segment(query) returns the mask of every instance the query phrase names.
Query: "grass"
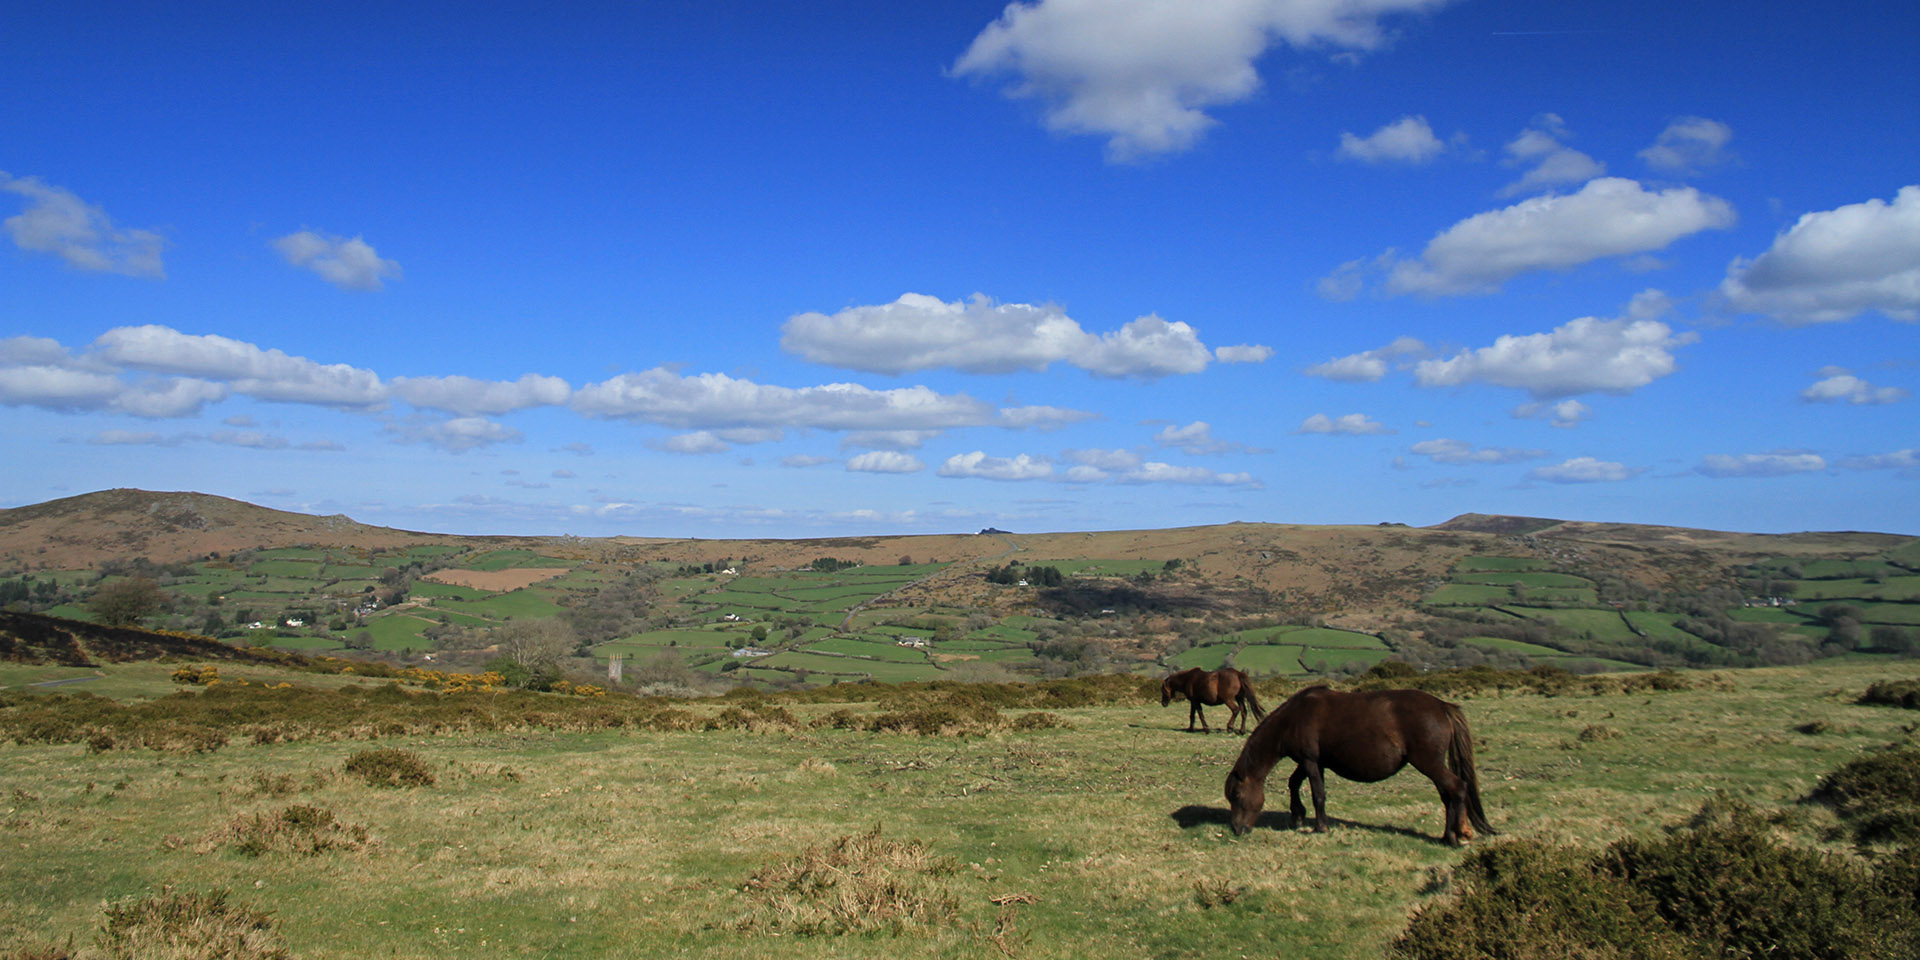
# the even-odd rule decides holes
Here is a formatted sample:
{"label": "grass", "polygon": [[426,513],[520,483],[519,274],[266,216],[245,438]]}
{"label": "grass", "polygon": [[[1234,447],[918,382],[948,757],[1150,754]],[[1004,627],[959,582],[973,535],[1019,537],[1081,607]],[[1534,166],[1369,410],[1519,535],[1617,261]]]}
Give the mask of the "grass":
{"label": "grass", "polygon": [[[1410,772],[1373,785],[1328,778],[1332,832],[1321,836],[1262,825],[1244,839],[1227,833],[1219,786],[1242,738],[1184,733],[1185,711],[1152,703],[1055,710],[1071,727],[957,738],[839,729],[558,734],[537,729],[386,740],[424,759],[436,782],[410,790],[373,787],[343,772],[365,743],[239,743],[206,755],[0,744],[0,844],[0,929],[85,944],[100,926],[100,903],[179,890],[227,890],[233,907],[271,913],[285,947],[298,958],[611,956],[977,958],[1304,956],[1342,960],[1378,957],[1416,907],[1435,902],[1462,853],[1435,843],[1441,813],[1430,783]],[[1480,779],[1500,840],[1561,843],[1594,852],[1627,835],[1655,836],[1720,793],[1822,822],[1831,814],[1795,803],[1841,764],[1903,737],[1911,712],[1851,702],[1874,680],[1920,678],[1920,665],[1879,663],[1722,672],[1687,690],[1577,697],[1459,696],[1476,734]],[[368,831],[364,845],[255,856],[195,842],[238,817],[280,816],[299,805]],[[843,934],[825,881],[831,873],[898,883],[851,886]],[[841,707],[792,705],[802,717]],[[1599,724],[1618,736],[1581,738]]]}

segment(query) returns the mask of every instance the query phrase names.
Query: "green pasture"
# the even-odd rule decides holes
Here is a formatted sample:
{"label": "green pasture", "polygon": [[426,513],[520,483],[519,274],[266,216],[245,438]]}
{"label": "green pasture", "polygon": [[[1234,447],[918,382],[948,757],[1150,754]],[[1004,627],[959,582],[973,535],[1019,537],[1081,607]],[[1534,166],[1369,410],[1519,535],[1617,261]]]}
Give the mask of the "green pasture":
{"label": "green pasture", "polygon": [[1284,642],[1314,649],[1336,649],[1387,650],[1385,642],[1371,635],[1328,628],[1307,628],[1284,633]]}
{"label": "green pasture", "polygon": [[1302,646],[1288,644],[1260,644],[1244,646],[1234,653],[1233,662],[1238,669],[1255,676],[1273,674],[1296,675],[1303,672],[1302,658],[1307,652]]}
{"label": "green pasture", "polygon": [[269,645],[275,648],[305,653],[321,653],[345,649],[345,644],[338,639],[326,637],[302,636],[300,637],[275,637],[269,641]]}
{"label": "green pasture", "polygon": [[1513,598],[1512,592],[1504,587],[1450,583],[1440,586],[1427,596],[1425,603],[1443,606],[1479,606],[1510,602]]}
{"label": "green pasture", "polygon": [[804,645],[803,651],[813,653],[827,653],[905,663],[926,664],[930,662],[925,649],[900,646],[892,640],[868,640],[851,637],[832,637]]}
{"label": "green pasture", "polygon": [[1226,664],[1228,657],[1235,653],[1236,648],[1222,644],[1209,645],[1192,647],[1167,659],[1168,664],[1177,669],[1199,668],[1209,670],[1218,669]]}
{"label": "green pasture", "polygon": [[420,635],[423,630],[435,624],[431,621],[404,614],[394,614],[376,617],[369,620],[359,629],[365,629],[372,634],[374,649],[386,651],[408,649],[428,649],[432,645]]}
{"label": "green pasture", "polygon": [[1564,651],[1538,644],[1504,638],[1484,637],[1466,637],[1462,642],[1471,646],[1522,654],[1535,658],[1558,658],[1566,655]]}
{"label": "green pasture", "polygon": [[759,667],[792,670],[805,670],[812,674],[828,674],[852,677],[869,677],[878,681],[888,683],[935,679],[940,673],[940,668],[928,663],[909,664],[803,652],[787,651],[756,661]]}
{"label": "green pasture", "polygon": [[458,585],[426,580],[416,580],[409,589],[409,596],[416,599],[451,599],[465,601],[478,601],[495,595],[494,593]]}
{"label": "green pasture", "polygon": [[1555,588],[1592,588],[1592,580],[1563,573],[1532,571],[1511,571],[1503,572],[1489,571],[1457,574],[1451,578],[1455,583],[1484,585],[1507,586],[1516,583],[1530,589]]}
{"label": "green pasture", "polygon": [[1728,618],[1739,622],[1770,623],[1791,626],[1799,626],[1809,623],[1809,616],[1804,616],[1796,612],[1797,608],[1779,607],[1743,607],[1727,611]]}
{"label": "green pasture", "polygon": [[1036,632],[1003,623],[973,631],[965,636],[969,640],[982,640],[1013,644],[1024,644],[1039,638]]}
{"label": "green pasture", "polygon": [[521,619],[540,619],[560,615],[565,610],[539,592],[531,589],[522,589],[507,593],[490,595],[480,600],[466,601],[450,598],[435,598],[432,605],[437,609],[448,610],[490,620]]}
{"label": "green pasture", "polygon": [[1631,643],[1641,642],[1639,637],[1617,611],[1608,609],[1571,609],[1558,608],[1532,612],[1536,619],[1551,620],[1576,635],[1586,635],[1599,642]]}
{"label": "green pasture", "polygon": [[1626,611],[1625,616],[1651,640],[1662,640],[1688,644],[1705,644],[1700,638],[1681,630],[1675,624],[1681,616],[1677,614],[1645,611]]}
{"label": "green pasture", "polygon": [[1300,658],[1303,666],[1313,672],[1351,670],[1364,670],[1387,658],[1390,652],[1383,650],[1371,650],[1324,648],[1312,648],[1303,651]]}
{"label": "green pasture", "polygon": [[1871,624],[1904,625],[1920,625],[1920,603],[1876,603],[1862,606],[1863,622]]}
{"label": "green pasture", "polygon": [[484,552],[474,556],[461,559],[458,566],[463,569],[486,571],[497,571],[509,569],[528,568],[570,567],[575,565],[574,561],[543,556],[527,549],[504,549]]}
{"label": "green pasture", "polygon": [[1857,578],[1829,580],[1796,580],[1794,598],[1803,605],[1811,601],[1852,600],[1911,601],[1920,600],[1920,576],[1904,575],[1873,579]]}

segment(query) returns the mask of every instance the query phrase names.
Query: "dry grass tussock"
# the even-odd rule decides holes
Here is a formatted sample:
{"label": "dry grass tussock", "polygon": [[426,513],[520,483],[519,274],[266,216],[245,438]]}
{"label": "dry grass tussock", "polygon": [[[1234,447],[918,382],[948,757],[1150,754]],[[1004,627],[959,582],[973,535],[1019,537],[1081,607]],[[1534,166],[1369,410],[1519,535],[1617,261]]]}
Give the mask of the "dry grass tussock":
{"label": "dry grass tussock", "polygon": [[887,839],[878,826],[864,834],[843,836],[823,846],[810,847],[792,859],[769,865],[755,872],[741,888],[751,910],[735,924],[739,930],[791,933],[807,936],[903,932],[931,929],[956,918],[959,903],[948,884],[958,872],[957,864],[917,841]]}
{"label": "dry grass tussock", "polygon": [[310,804],[292,804],[277,810],[266,810],[240,814],[196,840],[168,839],[166,847],[204,854],[220,849],[228,849],[249,857],[277,856],[310,857],[333,851],[352,852],[364,850],[372,843],[367,827],[340,820],[332,809]]}
{"label": "dry grass tussock", "polygon": [[103,904],[104,919],[92,945],[75,946],[70,937],[65,943],[18,941],[9,944],[0,940],[0,960],[292,960],[292,955],[280,938],[273,915],[229,903],[227,890],[177,893],[168,888],[158,895],[126,898]]}

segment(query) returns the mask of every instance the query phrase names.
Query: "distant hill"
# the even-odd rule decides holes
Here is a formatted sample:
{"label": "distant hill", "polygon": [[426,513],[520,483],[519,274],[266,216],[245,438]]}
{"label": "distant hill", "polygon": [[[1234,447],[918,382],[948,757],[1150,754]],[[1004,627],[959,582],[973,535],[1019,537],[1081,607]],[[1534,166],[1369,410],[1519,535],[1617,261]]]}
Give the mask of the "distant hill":
{"label": "distant hill", "polygon": [[145,557],[156,562],[174,562],[236,549],[293,545],[381,547],[415,543],[451,542],[461,538],[363,525],[343,515],[319,516],[276,510],[229,498],[194,492],[154,492],[124,488],[101,491],[0,511],[0,556],[42,568],[66,569],[92,567],[105,560]]}
{"label": "distant hill", "polygon": [[125,662],[170,659],[217,660],[278,663],[305,662],[304,657],[282,651],[238,647],[205,637],[156,632],[127,627],[113,627],[43,615],[0,611],[0,662],[87,667],[106,662]]}

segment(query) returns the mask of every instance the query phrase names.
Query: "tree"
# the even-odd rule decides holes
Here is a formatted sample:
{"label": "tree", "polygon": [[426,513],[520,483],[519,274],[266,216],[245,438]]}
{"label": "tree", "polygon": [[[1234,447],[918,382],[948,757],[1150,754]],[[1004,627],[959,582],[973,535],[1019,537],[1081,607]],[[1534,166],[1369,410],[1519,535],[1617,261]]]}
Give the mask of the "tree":
{"label": "tree", "polygon": [[169,598],[151,578],[137,576],[111,582],[96,589],[88,603],[96,618],[106,625],[135,625],[167,606]]}
{"label": "tree", "polygon": [[483,639],[500,648],[500,658],[516,669],[508,673],[511,678],[526,677],[520,684],[538,689],[558,678],[560,660],[572,653],[576,645],[575,634],[565,622],[557,619],[513,621],[489,631]]}

